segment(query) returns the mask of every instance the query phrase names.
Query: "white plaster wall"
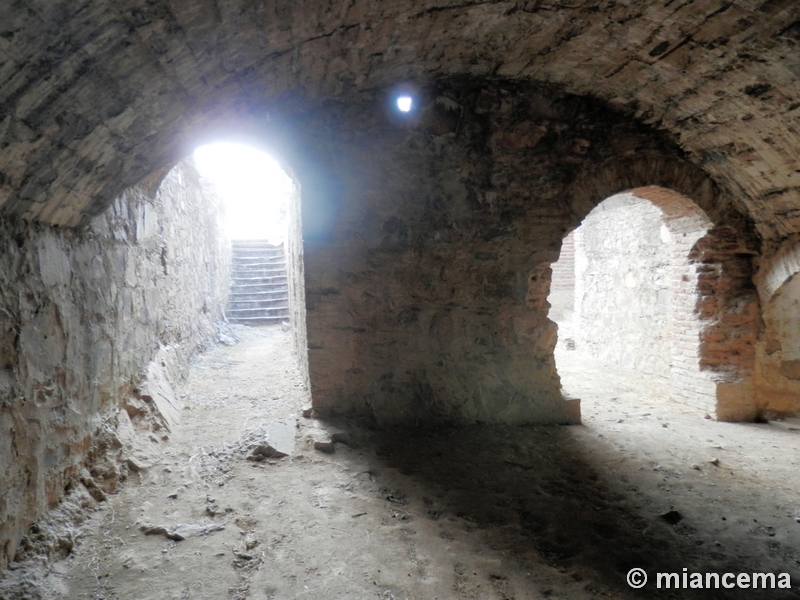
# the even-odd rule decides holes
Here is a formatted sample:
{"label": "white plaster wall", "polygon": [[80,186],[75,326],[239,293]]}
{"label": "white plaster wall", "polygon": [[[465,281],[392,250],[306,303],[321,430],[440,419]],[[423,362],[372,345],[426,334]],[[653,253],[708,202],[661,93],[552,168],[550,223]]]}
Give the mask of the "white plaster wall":
{"label": "white plaster wall", "polygon": [[577,231],[576,272],[577,281],[576,294],[577,345],[580,350],[598,358],[646,373],[668,377],[670,365],[670,342],[669,319],[670,301],[669,278],[670,256],[669,247],[670,235],[663,223],[661,210],[648,201],[639,199],[629,194],[620,194],[605,201],[589,214]]}

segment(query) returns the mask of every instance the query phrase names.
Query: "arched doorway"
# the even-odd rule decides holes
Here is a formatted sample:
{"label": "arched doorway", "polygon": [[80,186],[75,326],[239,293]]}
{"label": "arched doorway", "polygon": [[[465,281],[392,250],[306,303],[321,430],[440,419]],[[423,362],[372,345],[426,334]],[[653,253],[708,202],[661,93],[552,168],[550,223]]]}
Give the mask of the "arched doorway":
{"label": "arched doorway", "polygon": [[[579,227],[565,237],[560,260],[554,264],[551,291],[551,318],[559,324],[558,352],[572,351],[628,369],[665,387],[670,398],[721,419],[748,419],[756,416],[750,386],[757,317],[753,295],[742,272],[749,272],[732,231],[716,226],[705,212],[688,197],[663,187],[649,186],[610,196],[590,212]],[[564,387],[569,389],[569,374],[559,369]],[[732,386],[736,387],[736,395],[729,394]]]}
{"label": "arched doorway", "polygon": [[227,141],[204,144],[195,150],[193,157],[199,171],[225,203],[226,211],[225,218],[231,257],[231,270],[227,317],[230,322],[259,326],[286,323],[291,326],[295,350],[303,377],[308,377],[302,231],[299,183],[284,162],[275,158],[268,152],[252,145]]}

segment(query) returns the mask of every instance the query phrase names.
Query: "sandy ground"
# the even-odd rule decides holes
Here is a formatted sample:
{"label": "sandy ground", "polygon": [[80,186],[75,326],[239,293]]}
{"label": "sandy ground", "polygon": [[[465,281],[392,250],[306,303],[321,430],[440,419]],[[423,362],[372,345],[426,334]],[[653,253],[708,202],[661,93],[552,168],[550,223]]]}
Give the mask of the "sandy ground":
{"label": "sandy ground", "polygon": [[[583,427],[471,427],[445,430],[381,433],[337,423],[347,443],[336,443],[332,455],[314,449],[312,441],[329,439],[331,426],[299,415],[309,400],[290,353],[290,336],[278,328],[248,330],[242,343],[200,356],[182,393],[186,405],[181,427],[171,435],[160,463],[97,506],[68,558],[48,566],[47,594],[2,592],[0,597],[123,599],[368,599],[800,598],[800,484],[797,477],[800,433],[765,424],[726,424],[704,419],[702,414],[669,401],[663,388],[632,373],[560,349],[556,357],[566,390],[583,401]],[[655,572],[681,572],[684,567],[690,572],[789,572],[794,590],[656,590]],[[289,457],[253,462],[246,456],[269,422],[297,423],[295,451]],[[639,591],[629,588],[625,576],[633,566],[647,570],[651,581]]]}

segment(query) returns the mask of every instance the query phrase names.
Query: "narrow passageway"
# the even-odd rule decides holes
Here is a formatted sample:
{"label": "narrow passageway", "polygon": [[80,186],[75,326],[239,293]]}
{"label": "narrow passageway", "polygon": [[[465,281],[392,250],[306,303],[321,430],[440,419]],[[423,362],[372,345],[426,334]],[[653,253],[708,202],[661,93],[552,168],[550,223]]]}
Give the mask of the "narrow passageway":
{"label": "narrow passageway", "polygon": [[[800,434],[766,425],[727,424],[703,419],[695,410],[676,403],[633,372],[560,350],[559,364],[573,371],[575,387],[566,391],[583,399],[585,426],[479,427],[424,431],[372,432],[340,423],[341,429],[301,415],[309,396],[295,366],[290,333],[277,326],[261,328],[233,327],[241,342],[199,356],[180,395],[184,404],[182,419],[162,453],[152,456],[147,468],[106,499],[85,525],[71,556],[56,565],[39,596],[7,596],[114,600],[253,598],[509,599],[686,597],[650,585],[639,593],[628,588],[624,575],[634,566],[650,571],[749,572],[791,572],[793,584],[800,575],[800,526],[794,479],[800,454]],[[294,432],[294,448],[285,459],[257,454],[268,430],[277,424]],[[793,590],[750,590],[749,598],[791,598]],[[314,441],[336,440],[333,454],[314,449]],[[741,597],[722,589],[696,596],[711,598]],[[674,510],[678,521],[661,517]]]}

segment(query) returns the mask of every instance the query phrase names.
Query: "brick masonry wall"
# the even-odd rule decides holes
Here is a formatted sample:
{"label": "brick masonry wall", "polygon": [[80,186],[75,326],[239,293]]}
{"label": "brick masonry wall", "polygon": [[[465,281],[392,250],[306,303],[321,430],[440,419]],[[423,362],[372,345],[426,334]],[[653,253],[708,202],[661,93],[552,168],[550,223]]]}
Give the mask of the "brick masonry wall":
{"label": "brick masonry wall", "polygon": [[791,239],[781,246],[770,256],[762,260],[756,279],[758,289],[763,305],[764,335],[757,345],[756,396],[759,410],[765,418],[800,414],[800,276],[800,244],[797,239]]}
{"label": "brick masonry wall", "polygon": [[713,325],[713,318],[704,320],[696,309],[708,290],[701,287],[701,281],[707,272],[721,273],[718,264],[697,264],[690,258],[697,241],[706,236],[711,224],[697,207],[687,207],[673,211],[666,222],[669,232],[667,248],[669,255],[668,286],[670,308],[668,324],[671,398],[714,415],[717,411],[717,390],[711,374],[703,369],[702,331]]}
{"label": "brick masonry wall", "polygon": [[[81,232],[10,221],[0,222],[0,278],[13,284],[0,289],[0,528],[0,571],[12,557],[26,528],[59,500],[67,487],[74,483],[82,468],[101,458],[96,442],[106,439],[130,417],[120,407],[136,394],[145,369],[160,347],[170,347],[170,373],[179,377],[192,353],[216,344],[215,324],[222,318],[227,297],[229,250],[220,221],[221,205],[200,187],[198,175],[190,164],[181,164],[166,175],[155,193],[142,186],[127,191]],[[115,478],[121,475],[112,464],[106,475]]]}
{"label": "brick masonry wall", "polygon": [[[760,303],[754,283],[752,249],[743,244],[736,231],[727,226],[714,226],[692,247],[689,257],[695,273],[697,298],[690,316],[701,324],[699,355],[700,371],[716,385],[716,401],[709,400],[709,412],[721,420],[750,420],[757,417],[759,411],[755,388],[757,343],[763,328]],[[693,387],[689,384],[686,391],[687,398],[695,398]],[[687,295],[690,283],[681,278]]]}
{"label": "brick masonry wall", "polygon": [[277,149],[296,172],[302,189],[310,380],[314,405],[321,413],[358,415],[382,425],[420,425],[441,422],[567,422],[569,409],[561,397],[552,353],[557,329],[547,315],[551,272],[564,236],[599,202],[617,192],[646,184],[669,185],[693,195],[719,221],[732,218],[711,184],[660,147],[600,109],[554,91],[474,88],[468,79],[424,91],[417,112],[406,119],[384,111],[385,103],[368,95],[355,97],[351,103],[326,105],[326,113],[304,110],[301,124],[284,123]]}

